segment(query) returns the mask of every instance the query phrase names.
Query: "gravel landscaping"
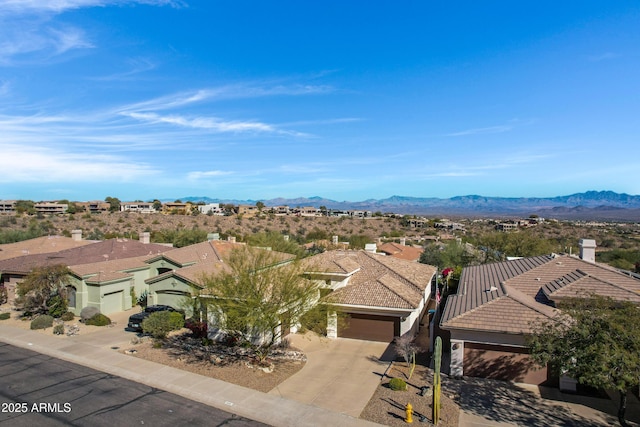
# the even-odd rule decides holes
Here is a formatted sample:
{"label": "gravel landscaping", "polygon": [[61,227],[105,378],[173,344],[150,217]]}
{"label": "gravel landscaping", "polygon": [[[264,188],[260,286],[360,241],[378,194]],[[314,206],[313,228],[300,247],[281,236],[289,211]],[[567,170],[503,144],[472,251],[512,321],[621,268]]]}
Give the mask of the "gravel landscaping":
{"label": "gravel landscaping", "polygon": [[158,349],[150,337],[132,340],[133,344],[127,348],[120,350],[125,354],[217,379],[256,390],[266,393],[297,372],[305,365],[306,357],[302,353],[293,348],[285,349],[277,349],[266,361],[261,363],[249,349],[215,344],[203,346],[199,340],[193,339],[185,332],[171,335]]}
{"label": "gravel landscaping", "polygon": [[[413,406],[413,423],[419,423],[421,414],[426,418],[425,422],[432,422],[432,398],[431,387],[433,383],[433,373],[431,369],[420,365],[416,365],[413,375],[408,379],[409,370],[404,363],[394,362],[380,383],[371,399],[361,414],[359,418],[389,426],[406,426],[405,418],[406,414],[405,407],[408,402]],[[441,407],[439,427],[458,427],[459,408],[456,402],[460,396],[448,391],[446,386],[447,378],[443,375],[442,380]],[[406,391],[394,391],[389,386],[389,380],[394,377],[404,379],[408,386]],[[422,386],[428,386],[429,390],[424,397],[420,395]]]}

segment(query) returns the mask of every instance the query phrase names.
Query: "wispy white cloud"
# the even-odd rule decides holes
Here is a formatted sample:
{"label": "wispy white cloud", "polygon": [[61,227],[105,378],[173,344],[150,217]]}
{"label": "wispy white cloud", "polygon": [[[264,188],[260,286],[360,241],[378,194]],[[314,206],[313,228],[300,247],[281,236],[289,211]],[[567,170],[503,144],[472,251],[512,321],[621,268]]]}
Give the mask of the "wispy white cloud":
{"label": "wispy white cloud", "polygon": [[56,22],[57,16],[71,10],[93,7],[99,7],[118,6],[130,4],[141,4],[155,6],[167,6],[178,7],[187,6],[184,2],[177,0],[0,0],[0,58],[0,65],[11,66],[25,62],[30,63],[46,62],[67,52],[80,49],[94,48],[95,44],[83,28],[66,25]]}
{"label": "wispy white cloud", "polygon": [[0,149],[7,158],[12,158],[12,167],[5,170],[0,176],[0,182],[8,183],[13,182],[75,182],[80,179],[85,182],[102,182],[109,180],[116,182],[130,182],[151,176],[159,172],[150,166],[115,156],[90,154],[73,153],[46,147],[32,146],[28,147],[0,142]]}
{"label": "wispy white cloud", "polygon": [[179,115],[161,115],[154,113],[143,113],[132,112],[121,114],[141,121],[155,124],[162,123],[183,127],[207,130],[211,132],[222,133],[270,133],[302,137],[306,136],[305,134],[298,132],[279,129],[272,125],[260,122],[252,121],[228,121],[213,117],[196,117],[190,118]]}
{"label": "wispy white cloud", "polygon": [[611,60],[620,57],[620,55],[612,52],[606,52],[601,54],[593,55],[588,56],[588,60],[594,62],[598,62],[602,61]]}
{"label": "wispy white cloud", "polygon": [[124,106],[120,110],[121,112],[132,111],[155,111],[166,110],[200,103],[208,101],[218,101],[234,99],[255,98],[273,96],[295,96],[320,94],[332,92],[334,89],[330,86],[300,85],[296,84],[292,85],[280,85],[272,86],[267,83],[260,84],[250,83],[244,84],[234,84],[200,89],[176,93]]}
{"label": "wispy white cloud", "polygon": [[108,81],[129,80],[135,76],[142,73],[153,70],[158,67],[156,63],[146,58],[132,58],[124,62],[128,63],[129,69],[123,72],[89,78],[89,80],[104,81]]}
{"label": "wispy white cloud", "polygon": [[10,66],[21,63],[46,62],[53,58],[73,50],[94,48],[94,44],[86,35],[85,31],[74,26],[64,25],[56,26],[52,23],[42,27],[32,23],[14,23],[7,25],[0,20],[0,36],[2,40],[0,44],[0,64]]}
{"label": "wispy white cloud", "polygon": [[336,124],[347,123],[351,123],[365,121],[361,118],[352,118],[348,117],[346,118],[322,119],[317,120],[299,121],[283,123],[282,125],[287,126],[298,126],[317,125]]}
{"label": "wispy white cloud", "polygon": [[51,35],[49,44],[54,48],[56,54],[61,54],[73,49],[90,48],[94,47],[93,43],[88,40],[83,30],[72,27],[65,27],[67,28],[56,29],[50,28],[49,32]]}
{"label": "wispy white cloud", "polygon": [[119,6],[129,4],[140,4],[158,6],[185,7],[186,3],[180,0],[0,0],[0,9],[3,14],[44,13],[53,13],[58,14],[70,10],[92,7],[96,7]]}
{"label": "wispy white cloud", "polygon": [[211,170],[213,171],[192,171],[187,174],[187,179],[194,181],[204,179],[215,178],[232,175],[235,173],[231,171]]}
{"label": "wispy white cloud", "polygon": [[494,134],[507,132],[513,129],[513,126],[509,125],[498,125],[500,126],[495,126],[480,128],[467,129],[462,131],[445,134],[445,136],[453,137],[473,135],[486,134]]}

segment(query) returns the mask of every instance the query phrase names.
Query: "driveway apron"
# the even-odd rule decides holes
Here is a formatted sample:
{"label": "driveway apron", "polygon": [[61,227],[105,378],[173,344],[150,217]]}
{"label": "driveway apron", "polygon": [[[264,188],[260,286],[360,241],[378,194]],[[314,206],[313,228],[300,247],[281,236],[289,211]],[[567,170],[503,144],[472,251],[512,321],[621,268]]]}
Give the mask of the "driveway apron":
{"label": "driveway apron", "polygon": [[292,346],[301,349],[307,356],[307,362],[302,369],[268,393],[352,416],[358,417],[370,399],[391,361],[381,361],[380,359],[389,345],[385,343],[341,338],[335,339],[320,338],[316,336],[292,334],[288,337]]}

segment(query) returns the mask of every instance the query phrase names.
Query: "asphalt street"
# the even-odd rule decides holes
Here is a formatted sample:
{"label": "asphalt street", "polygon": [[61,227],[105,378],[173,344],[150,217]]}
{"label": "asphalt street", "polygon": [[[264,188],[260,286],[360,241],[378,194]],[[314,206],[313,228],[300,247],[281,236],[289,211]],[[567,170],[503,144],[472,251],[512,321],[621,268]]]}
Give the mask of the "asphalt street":
{"label": "asphalt street", "polygon": [[128,426],[141,425],[154,426],[261,426],[265,425],[167,392],[95,370],[6,344],[0,342],[0,425],[23,426]]}

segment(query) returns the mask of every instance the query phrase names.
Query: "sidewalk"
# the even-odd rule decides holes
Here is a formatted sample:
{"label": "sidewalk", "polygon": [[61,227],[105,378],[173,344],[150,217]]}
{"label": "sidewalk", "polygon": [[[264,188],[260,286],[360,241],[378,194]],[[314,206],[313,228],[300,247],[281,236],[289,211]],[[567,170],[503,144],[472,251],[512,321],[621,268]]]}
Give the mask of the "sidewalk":
{"label": "sidewalk", "polygon": [[38,332],[0,324],[0,341],[115,375],[182,396],[189,399],[251,419],[275,426],[314,426],[325,425],[353,427],[377,426],[377,424],[317,407],[259,392],[254,390],[140,359],[124,355],[110,347],[119,347],[116,343],[128,344],[127,335],[121,334],[123,322],[118,321],[118,326],[104,332],[63,338],[43,334]]}

